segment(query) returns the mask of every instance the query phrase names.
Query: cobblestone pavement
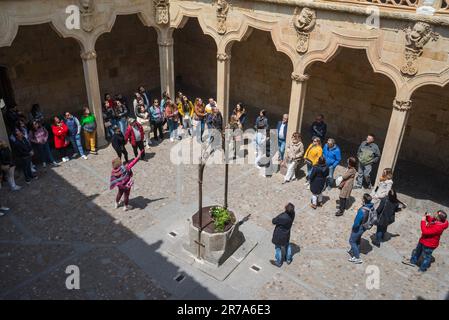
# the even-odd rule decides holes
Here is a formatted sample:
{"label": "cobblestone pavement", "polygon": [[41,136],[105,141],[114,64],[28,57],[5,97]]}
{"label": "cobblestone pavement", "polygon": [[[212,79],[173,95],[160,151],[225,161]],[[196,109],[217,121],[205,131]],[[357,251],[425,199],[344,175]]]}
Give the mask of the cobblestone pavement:
{"label": "cobblestone pavement", "polygon": [[[412,268],[401,263],[402,257],[409,254],[418,241],[420,219],[425,210],[432,211],[446,206],[434,197],[413,197],[413,181],[398,185],[399,197],[410,205],[397,215],[396,222],[390,227],[388,239],[381,248],[373,247],[370,238],[375,230],[367,231],[363,237],[362,248],[364,264],[359,265],[349,264],[347,252],[349,232],[363,191],[354,190],[352,207],[341,217],[335,217],[335,201],[339,195],[337,189],[324,193],[326,203],[316,211],[309,207],[310,192],[304,187],[304,178],[282,186],[282,176],[278,173],[269,178],[262,177],[252,164],[230,166],[229,206],[240,218],[251,214],[250,219],[241,226],[247,238],[255,239],[259,244],[225,281],[217,281],[168,253],[170,242],[168,231],[176,228],[181,234],[185,218],[192,214],[197,202],[197,165],[173,165],[170,160],[170,152],[174,144],[166,140],[161,145],[151,148],[146,160],[135,166],[135,185],[131,194],[132,210],[127,212],[113,208],[116,191],[108,189],[111,159],[116,155],[110,147],[100,150],[99,155],[91,155],[88,160],[76,159],[55,168],[40,169],[38,180],[16,193],[3,189],[2,198],[12,211],[0,219],[0,299],[213,299],[217,298],[252,299],[415,299],[419,297],[427,299],[444,299],[449,291],[449,231],[443,235],[440,246],[434,254],[436,260],[426,274],[420,275]],[[271,238],[273,227],[270,220],[290,201],[295,204],[297,215],[292,232],[292,241],[295,245],[294,262],[279,269],[269,263],[274,253]],[[224,166],[212,164],[206,168],[204,186],[205,203],[223,203]],[[79,266],[81,278],[79,290],[68,290],[65,284],[67,276],[65,270],[68,265]],[[366,282],[370,272],[368,266],[377,266],[380,272],[380,289],[367,289]],[[262,269],[258,272],[249,270],[254,263]],[[179,282],[172,280],[182,273],[185,279]],[[336,174],[343,172],[340,166]]]}

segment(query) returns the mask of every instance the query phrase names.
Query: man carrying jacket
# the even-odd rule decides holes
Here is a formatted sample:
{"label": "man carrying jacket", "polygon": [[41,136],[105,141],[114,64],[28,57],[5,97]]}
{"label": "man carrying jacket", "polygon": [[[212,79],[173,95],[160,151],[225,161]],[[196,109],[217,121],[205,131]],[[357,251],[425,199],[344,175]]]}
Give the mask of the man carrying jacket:
{"label": "man carrying jacket", "polygon": [[414,266],[418,266],[418,262],[422,255],[422,262],[419,267],[419,272],[425,272],[430,266],[433,252],[439,245],[440,238],[444,230],[448,228],[447,214],[443,211],[439,209],[434,215],[426,213],[421,220],[421,237],[417,246],[413,252],[410,260],[406,259],[402,262],[405,264]]}

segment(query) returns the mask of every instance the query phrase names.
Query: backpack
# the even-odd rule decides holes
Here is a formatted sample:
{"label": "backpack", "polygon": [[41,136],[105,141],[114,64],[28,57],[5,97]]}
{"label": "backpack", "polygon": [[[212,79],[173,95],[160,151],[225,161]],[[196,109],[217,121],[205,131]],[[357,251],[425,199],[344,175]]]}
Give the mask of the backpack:
{"label": "backpack", "polygon": [[371,229],[373,225],[377,225],[378,221],[378,217],[376,209],[373,206],[370,208],[364,206],[362,209],[364,211],[364,215],[362,223],[362,227],[363,226],[365,230],[367,230]]}

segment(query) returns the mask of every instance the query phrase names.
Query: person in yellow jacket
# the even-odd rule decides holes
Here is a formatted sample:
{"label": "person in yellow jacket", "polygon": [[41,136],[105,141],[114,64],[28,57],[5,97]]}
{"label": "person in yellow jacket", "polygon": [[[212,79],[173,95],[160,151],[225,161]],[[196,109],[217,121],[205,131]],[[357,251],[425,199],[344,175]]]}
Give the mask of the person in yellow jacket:
{"label": "person in yellow jacket", "polygon": [[304,156],[304,159],[306,163],[307,167],[307,172],[306,181],[305,185],[309,185],[309,179],[310,173],[312,170],[313,166],[317,165],[318,163],[319,158],[322,156],[323,152],[321,145],[321,140],[317,137],[313,137],[312,142],[307,149]]}
{"label": "person in yellow jacket", "polygon": [[188,134],[192,137],[192,131],[191,133],[192,125],[192,118],[194,111],[194,107],[192,102],[184,95],[181,100],[182,101],[178,103],[178,111],[180,116],[182,120],[182,128],[187,130]]}

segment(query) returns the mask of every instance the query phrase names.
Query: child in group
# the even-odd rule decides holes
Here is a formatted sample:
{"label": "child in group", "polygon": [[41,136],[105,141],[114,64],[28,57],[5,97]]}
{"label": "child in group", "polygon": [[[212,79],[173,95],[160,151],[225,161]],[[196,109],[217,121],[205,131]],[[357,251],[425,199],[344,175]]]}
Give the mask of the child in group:
{"label": "child in group", "polygon": [[126,211],[130,209],[129,204],[128,206],[131,188],[134,182],[132,179],[133,175],[132,168],[139,160],[144,151],[145,150],[140,150],[138,156],[129,163],[123,164],[120,158],[117,158],[112,161],[112,169],[110,183],[110,191],[117,186],[118,188],[118,193],[116,197],[115,208],[118,208],[121,204],[121,199],[124,194],[124,206],[123,210]]}

